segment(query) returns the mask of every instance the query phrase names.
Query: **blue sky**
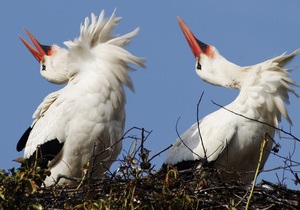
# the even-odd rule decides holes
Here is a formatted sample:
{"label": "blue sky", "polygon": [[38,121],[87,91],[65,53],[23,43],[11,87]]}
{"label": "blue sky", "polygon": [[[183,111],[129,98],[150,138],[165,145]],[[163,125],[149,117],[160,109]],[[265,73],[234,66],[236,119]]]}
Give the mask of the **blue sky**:
{"label": "blue sky", "polygon": [[[133,54],[147,58],[147,68],[131,73],[136,90],[134,94],[127,90],[127,114],[126,129],[136,126],[142,127],[153,132],[146,143],[146,147],[152,151],[151,155],[170,145],[177,137],[175,128],[177,119],[180,117],[177,130],[182,133],[196,121],[196,106],[202,91],[204,96],[201,102],[199,117],[201,118],[219,108],[210,101],[225,105],[234,100],[238,92],[234,90],[213,86],[202,81],[196,74],[194,68],[194,58],[184,38],[176,20],[176,16],[180,16],[187,24],[196,36],[205,43],[213,45],[229,60],[239,65],[251,65],[279,55],[284,52],[291,52],[300,47],[300,2],[296,0],[287,1],[274,1],[270,0],[260,1],[173,1],[169,0],[161,1],[72,1],[37,1],[11,1],[5,3],[0,9],[0,17],[2,21],[2,29],[0,35],[1,48],[0,53],[1,64],[0,79],[0,89],[2,98],[0,106],[1,126],[0,168],[6,169],[19,166],[11,160],[24,155],[17,152],[15,147],[20,137],[32,122],[31,117],[36,108],[47,94],[63,87],[50,84],[39,75],[39,65],[18,38],[18,34],[28,38],[22,28],[25,27],[36,36],[40,42],[49,45],[54,43],[63,46],[63,41],[73,39],[79,35],[79,27],[83,20],[93,12],[98,15],[104,8],[108,17],[117,6],[116,15],[124,18],[114,32],[124,34],[140,26],[140,33],[133,41],[128,48]],[[284,129],[292,132],[295,136],[300,137],[300,124],[299,111],[300,99],[291,94],[290,100],[291,104],[287,107],[294,124],[291,128],[284,119],[281,125]],[[284,176],[289,187],[300,189],[292,183],[290,172],[276,171],[262,173],[259,179],[265,179],[273,182],[277,181],[276,174],[280,179]],[[293,151],[294,141],[285,138],[280,140],[276,135],[275,139],[281,144],[280,155],[287,156]],[[283,166],[283,160],[271,154],[264,169]],[[298,67],[290,76],[300,84],[300,55],[288,67]],[[162,165],[166,152],[153,161],[157,169]],[[298,142],[293,160],[300,161],[299,144]],[[131,141],[127,139],[124,143],[124,150],[128,152]],[[300,93],[299,87],[295,89]],[[299,167],[293,169],[300,171]]]}

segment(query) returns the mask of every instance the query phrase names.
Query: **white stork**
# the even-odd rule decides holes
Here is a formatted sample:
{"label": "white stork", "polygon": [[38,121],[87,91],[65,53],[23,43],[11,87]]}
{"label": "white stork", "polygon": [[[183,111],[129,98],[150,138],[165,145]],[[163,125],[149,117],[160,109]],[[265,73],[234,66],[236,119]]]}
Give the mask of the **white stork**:
{"label": "white stork", "polygon": [[[134,91],[128,71],[132,70],[130,63],[144,68],[144,59],[134,56],[123,48],[138,32],[138,28],[128,34],[117,36],[111,34],[121,18],[115,17],[115,11],[110,18],[105,19],[103,10],[98,17],[91,13],[91,24],[88,16],[80,29],[80,36],[72,41],[63,42],[69,50],[61,48],[56,45],[50,47],[39,44],[30,33],[26,31],[36,47],[38,51],[36,51],[22,38],[22,40],[30,51],[40,63],[42,76],[49,81],[55,83],[64,83],[68,81],[67,85],[58,91],[49,94],[39,106],[33,115],[34,121],[18,142],[17,147],[18,152],[24,149],[24,157],[31,163],[35,160],[35,156],[42,157],[47,160],[43,166],[48,166],[51,172],[50,176],[46,178],[45,185],[49,186],[56,182],[59,175],[78,178],[82,177],[82,168],[90,162],[90,170],[93,170],[92,177],[99,177],[109,168],[120,152],[122,145],[121,139],[124,131],[125,119],[125,110],[126,96],[124,90],[124,85]],[[72,182],[61,178],[59,184]]]}
{"label": "white stork", "polygon": [[287,76],[289,72],[283,67],[300,52],[299,49],[288,55],[285,54],[255,65],[242,67],[230,62],[220,55],[217,49],[211,45],[207,45],[197,39],[183,21],[178,16],[178,22],[193,53],[196,59],[196,72],[203,80],[211,84],[240,90],[239,94],[235,100],[226,106],[208,115],[198,122],[193,125],[177,139],[169,151],[164,163],[165,167],[167,164],[176,165],[181,169],[187,168],[194,164],[198,169],[205,163],[218,169],[220,169],[223,180],[242,180],[248,183],[252,181],[254,177],[254,173],[258,165],[261,145],[262,141],[266,138],[269,140],[264,148],[261,165],[263,167],[267,159],[272,148],[275,127],[277,128],[282,116],[284,116],[291,125],[292,123],[288,115],[284,104],[289,102],[289,92],[296,94],[291,86],[297,84]]}

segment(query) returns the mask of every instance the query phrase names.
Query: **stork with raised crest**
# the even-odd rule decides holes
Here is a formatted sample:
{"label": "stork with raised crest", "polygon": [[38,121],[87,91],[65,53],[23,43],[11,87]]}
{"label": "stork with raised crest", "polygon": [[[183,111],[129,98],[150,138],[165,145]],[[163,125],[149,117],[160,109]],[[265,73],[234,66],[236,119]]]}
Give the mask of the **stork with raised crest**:
{"label": "stork with raised crest", "polygon": [[[112,31],[122,18],[115,17],[115,11],[109,19],[104,18],[104,11],[97,17],[91,13],[91,20],[87,17],[80,29],[80,36],[72,41],[64,42],[68,49],[62,48],[56,45],[49,46],[41,45],[30,32],[26,31],[35,46],[37,51],[21,37],[24,43],[40,64],[40,71],[43,77],[50,82],[59,84],[68,82],[66,86],[58,91],[49,94],[39,106],[33,116],[34,120],[32,124],[23,135],[17,145],[18,152],[24,149],[24,158],[28,159],[30,164],[34,162],[36,155],[43,158],[43,167],[49,167],[51,174],[45,181],[45,185],[49,186],[56,182],[59,175],[77,178],[82,177],[82,168],[90,162],[90,170],[93,170],[92,177],[98,177],[107,171],[122,149],[122,139],[125,123],[125,110],[126,96],[124,90],[124,85],[133,91],[135,90],[128,72],[133,69],[128,64],[144,67],[144,59],[134,56],[124,48],[138,32],[138,28],[127,34],[118,36],[112,35]],[[65,179],[60,179],[59,184],[72,182]]]}
{"label": "stork with raised crest", "polygon": [[299,49],[288,55],[284,54],[261,63],[256,64],[252,66],[239,66],[229,61],[223,57],[215,47],[206,44],[198,40],[183,21],[178,16],[178,22],[189,45],[196,59],[196,72],[200,78],[211,84],[240,90],[239,94],[235,100],[226,106],[208,115],[198,122],[193,125],[177,139],[169,151],[167,156],[164,162],[164,166],[169,165],[175,165],[180,169],[185,169],[193,166],[200,169],[205,164],[221,170],[223,180],[242,180],[246,182],[251,182],[258,164],[262,142],[266,139],[268,140],[264,148],[261,164],[262,169],[267,160],[272,148],[275,129],[277,128],[282,116],[291,124],[293,124],[286,110],[285,103],[289,103],[289,92],[297,95],[291,86],[297,84],[288,76],[289,72],[284,68],[300,51]]}

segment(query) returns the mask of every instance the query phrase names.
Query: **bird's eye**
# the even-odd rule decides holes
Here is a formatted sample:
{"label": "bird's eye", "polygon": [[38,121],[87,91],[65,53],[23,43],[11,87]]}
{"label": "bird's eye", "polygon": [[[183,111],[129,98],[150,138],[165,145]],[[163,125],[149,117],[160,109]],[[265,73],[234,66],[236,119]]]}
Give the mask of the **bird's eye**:
{"label": "bird's eye", "polygon": [[46,65],[42,64],[42,71],[46,71]]}
{"label": "bird's eye", "polygon": [[197,67],[195,67],[199,70],[201,70],[201,65],[199,61],[197,63]]}

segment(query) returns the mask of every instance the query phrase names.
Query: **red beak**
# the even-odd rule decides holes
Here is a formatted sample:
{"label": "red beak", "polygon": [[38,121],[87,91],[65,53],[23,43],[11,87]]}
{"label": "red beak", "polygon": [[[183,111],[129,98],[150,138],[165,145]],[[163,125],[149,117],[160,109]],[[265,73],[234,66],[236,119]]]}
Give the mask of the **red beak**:
{"label": "red beak", "polygon": [[207,48],[210,46],[198,40],[187,26],[182,20],[180,17],[177,17],[178,22],[183,33],[193,53],[196,59],[197,58],[198,58],[201,52],[202,53],[207,53]]}
{"label": "red beak", "polygon": [[45,55],[51,55],[51,48],[53,47],[45,45],[41,45],[29,31],[24,28],[25,31],[31,40],[35,47],[36,47],[37,51],[22,37],[19,35],[20,38],[25,45],[32,54],[36,59],[39,62],[43,61],[44,54]]}

